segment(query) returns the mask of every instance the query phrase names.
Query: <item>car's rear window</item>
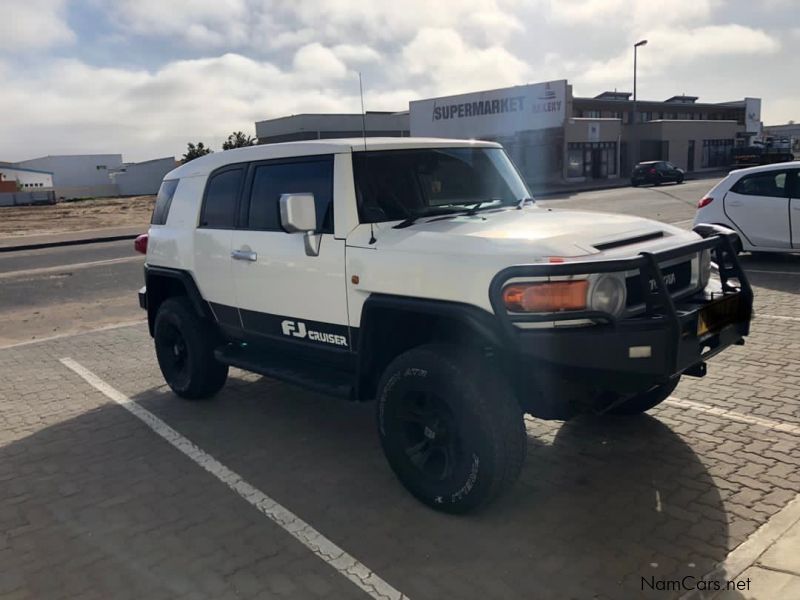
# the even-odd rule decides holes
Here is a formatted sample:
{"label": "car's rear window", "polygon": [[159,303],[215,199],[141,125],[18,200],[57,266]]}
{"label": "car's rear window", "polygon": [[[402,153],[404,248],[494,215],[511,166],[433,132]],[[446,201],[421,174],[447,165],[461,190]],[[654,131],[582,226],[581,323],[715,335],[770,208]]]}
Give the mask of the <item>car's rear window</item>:
{"label": "car's rear window", "polygon": [[158,225],[164,225],[166,223],[172,200],[179,182],[177,179],[163,181],[160,187],[151,219],[151,224]]}

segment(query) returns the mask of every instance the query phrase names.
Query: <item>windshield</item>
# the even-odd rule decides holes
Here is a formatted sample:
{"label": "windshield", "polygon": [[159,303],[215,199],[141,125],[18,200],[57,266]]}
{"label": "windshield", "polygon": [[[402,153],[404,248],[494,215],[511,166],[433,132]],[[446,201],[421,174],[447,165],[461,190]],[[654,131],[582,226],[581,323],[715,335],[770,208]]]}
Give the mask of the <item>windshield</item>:
{"label": "windshield", "polygon": [[517,205],[522,199],[530,197],[530,192],[503,150],[499,148],[432,148],[420,149],[366,152],[353,153],[354,170],[360,221],[366,223],[389,221],[456,212],[475,207],[480,208]]}

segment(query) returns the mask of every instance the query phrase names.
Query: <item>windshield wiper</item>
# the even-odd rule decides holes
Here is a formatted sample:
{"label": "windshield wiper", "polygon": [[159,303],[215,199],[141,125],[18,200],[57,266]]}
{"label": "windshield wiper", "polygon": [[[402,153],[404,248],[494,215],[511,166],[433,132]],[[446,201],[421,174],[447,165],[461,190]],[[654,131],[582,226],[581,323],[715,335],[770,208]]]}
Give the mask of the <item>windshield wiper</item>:
{"label": "windshield wiper", "polygon": [[478,210],[481,206],[482,205],[486,203],[485,201],[479,201],[463,213],[467,216],[471,216],[475,215]]}
{"label": "windshield wiper", "polygon": [[469,206],[462,209],[444,210],[436,210],[425,212],[407,217],[406,219],[393,226],[394,229],[401,229],[406,228],[414,224],[419,218],[430,217],[448,217],[462,214],[466,216],[474,216],[481,208],[502,200],[502,198],[489,198],[489,199],[478,201]]}
{"label": "windshield wiper", "polygon": [[522,209],[525,205],[525,204],[529,202],[534,205],[535,201],[532,197],[525,197],[521,199],[517,205],[517,209]]}

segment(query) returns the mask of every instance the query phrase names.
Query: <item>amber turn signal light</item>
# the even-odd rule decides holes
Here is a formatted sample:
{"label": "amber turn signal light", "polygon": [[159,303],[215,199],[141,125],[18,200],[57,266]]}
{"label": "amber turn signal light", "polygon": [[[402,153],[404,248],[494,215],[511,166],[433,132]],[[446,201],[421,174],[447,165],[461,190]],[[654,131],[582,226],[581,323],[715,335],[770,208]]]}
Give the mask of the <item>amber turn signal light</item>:
{"label": "amber turn signal light", "polygon": [[508,310],[515,312],[555,312],[575,310],[585,310],[587,306],[587,293],[589,284],[588,280],[574,280],[570,281],[543,282],[520,284],[513,284],[505,287],[503,291],[503,299]]}

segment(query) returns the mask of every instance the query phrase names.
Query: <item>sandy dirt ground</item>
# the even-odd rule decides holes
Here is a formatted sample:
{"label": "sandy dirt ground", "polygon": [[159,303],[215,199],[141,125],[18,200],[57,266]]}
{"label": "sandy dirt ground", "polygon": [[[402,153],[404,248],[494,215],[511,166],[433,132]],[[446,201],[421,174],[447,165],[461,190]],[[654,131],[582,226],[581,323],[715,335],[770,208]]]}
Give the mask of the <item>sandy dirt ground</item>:
{"label": "sandy dirt ground", "polygon": [[64,202],[54,205],[17,207],[0,207],[0,237],[23,236],[77,231],[110,227],[141,225],[144,232],[149,222],[156,196],[139,196],[126,198],[103,198]]}
{"label": "sandy dirt ground", "polygon": [[146,313],[139,308],[134,292],[127,292],[123,295],[109,298],[105,297],[92,302],[71,302],[42,307],[35,310],[20,310],[0,314],[0,348],[16,343],[35,340],[52,336],[77,333],[123,322],[146,321]]}

